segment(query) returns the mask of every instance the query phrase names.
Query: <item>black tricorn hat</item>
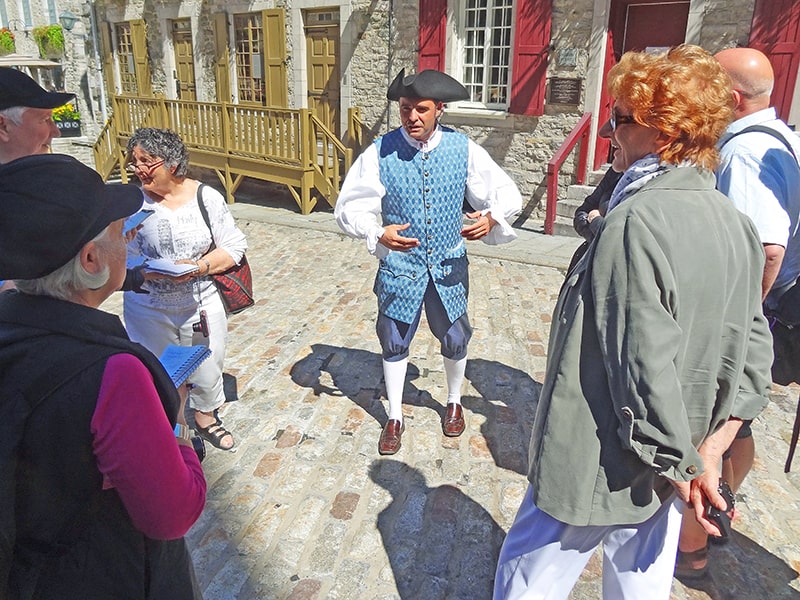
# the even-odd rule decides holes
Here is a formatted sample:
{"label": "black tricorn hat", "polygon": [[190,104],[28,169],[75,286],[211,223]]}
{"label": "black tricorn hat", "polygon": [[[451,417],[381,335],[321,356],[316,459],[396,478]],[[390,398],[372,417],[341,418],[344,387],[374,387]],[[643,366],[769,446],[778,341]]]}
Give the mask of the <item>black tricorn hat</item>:
{"label": "black tricorn hat", "polygon": [[465,100],[470,97],[468,92],[464,86],[452,77],[442,72],[430,69],[424,70],[416,74],[406,76],[403,68],[390,85],[387,92],[387,99],[392,100],[398,100],[402,97],[432,99],[437,101],[446,102]]}

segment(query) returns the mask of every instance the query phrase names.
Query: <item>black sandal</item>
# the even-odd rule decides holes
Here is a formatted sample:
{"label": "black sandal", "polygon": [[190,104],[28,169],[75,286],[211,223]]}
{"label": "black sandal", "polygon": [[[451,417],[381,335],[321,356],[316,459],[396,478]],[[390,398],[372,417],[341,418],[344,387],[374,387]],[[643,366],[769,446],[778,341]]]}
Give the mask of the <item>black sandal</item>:
{"label": "black sandal", "polygon": [[199,436],[217,448],[226,451],[232,450],[235,446],[235,442],[229,447],[225,447],[221,445],[222,440],[228,435],[233,441],[233,436],[231,432],[224,428],[223,424],[219,418],[215,418],[214,422],[205,427],[201,427],[195,423],[195,428]]}
{"label": "black sandal", "polygon": [[[708,544],[707,546],[691,552],[683,552],[678,549],[675,570],[675,576],[679,578],[692,579],[696,579],[704,577],[708,570]],[[707,562],[701,567],[694,567],[695,563],[699,562],[704,560]]]}

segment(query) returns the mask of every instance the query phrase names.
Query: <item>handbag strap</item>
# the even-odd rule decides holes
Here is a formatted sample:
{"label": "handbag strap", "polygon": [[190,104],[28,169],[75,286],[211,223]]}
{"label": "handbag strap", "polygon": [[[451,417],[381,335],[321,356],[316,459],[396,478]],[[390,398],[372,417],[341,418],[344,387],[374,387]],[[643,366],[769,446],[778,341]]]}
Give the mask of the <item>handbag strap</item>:
{"label": "handbag strap", "polygon": [[216,248],[213,233],[213,229],[211,228],[209,216],[202,197],[202,191],[205,186],[204,182],[200,184],[197,189],[197,201],[200,212],[204,222],[211,234],[212,240],[209,250],[210,251]]}

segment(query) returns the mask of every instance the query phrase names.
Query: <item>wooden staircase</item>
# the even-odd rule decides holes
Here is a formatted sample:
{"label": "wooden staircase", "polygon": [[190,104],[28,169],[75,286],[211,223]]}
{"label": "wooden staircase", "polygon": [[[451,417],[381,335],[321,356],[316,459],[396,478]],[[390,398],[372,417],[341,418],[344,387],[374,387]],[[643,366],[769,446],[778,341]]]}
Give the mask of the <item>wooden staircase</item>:
{"label": "wooden staircase", "polygon": [[107,180],[116,171],[123,182],[127,182],[127,173],[119,168],[124,166],[126,143],[138,127],[168,128],[178,133],[189,150],[191,165],[213,170],[223,185],[228,203],[234,202],[235,192],[245,177],[286,185],[302,214],[310,214],[320,198],[334,207],[344,177],[354,158],[371,139],[356,107],[348,110],[348,130],[344,141],[340,140],[307,109],[293,109],[174,100],[117,95],[112,98],[113,112],[94,145],[96,170]]}

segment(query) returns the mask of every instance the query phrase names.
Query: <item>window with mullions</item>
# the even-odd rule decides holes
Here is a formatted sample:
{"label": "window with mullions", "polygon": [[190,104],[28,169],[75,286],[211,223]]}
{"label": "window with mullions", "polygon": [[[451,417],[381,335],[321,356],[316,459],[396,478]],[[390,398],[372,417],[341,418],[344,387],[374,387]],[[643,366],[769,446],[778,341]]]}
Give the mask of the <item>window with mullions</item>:
{"label": "window with mullions", "polygon": [[133,43],[130,23],[125,22],[116,24],[117,50],[117,56],[120,79],[120,88],[122,93],[129,94],[138,94],[138,89],[135,70]]}
{"label": "window with mullions", "polygon": [[238,98],[240,102],[265,103],[265,81],[263,71],[263,61],[264,43],[262,17],[261,13],[247,13],[249,14],[234,15],[234,28]]}
{"label": "window with mullions", "polygon": [[513,4],[512,0],[464,0],[463,26],[459,36],[462,42],[463,70],[463,82],[470,94],[469,102],[482,104],[489,108],[504,108],[509,104],[510,90],[510,68]]}

